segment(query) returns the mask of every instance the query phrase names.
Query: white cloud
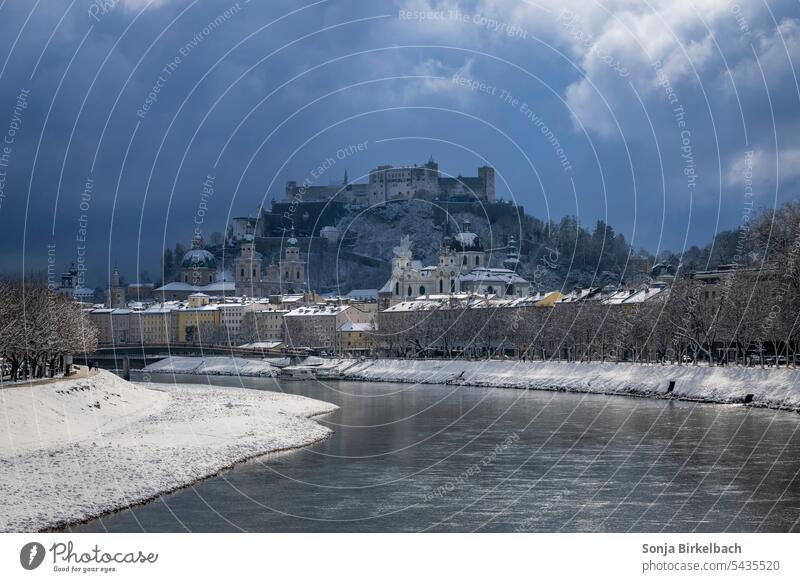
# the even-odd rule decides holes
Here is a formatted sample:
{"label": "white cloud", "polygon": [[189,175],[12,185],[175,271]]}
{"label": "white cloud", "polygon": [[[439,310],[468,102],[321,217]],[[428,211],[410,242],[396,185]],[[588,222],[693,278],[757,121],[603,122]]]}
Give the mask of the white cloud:
{"label": "white cloud", "polygon": [[462,104],[470,98],[471,91],[455,83],[453,79],[455,75],[464,78],[471,79],[473,59],[468,59],[457,69],[447,66],[437,59],[429,58],[413,67],[412,75],[424,77],[408,83],[405,90],[406,101],[408,102],[421,95],[445,95]]}
{"label": "white cloud", "polygon": [[800,62],[800,19],[785,18],[778,25],[766,33],[759,36],[755,43],[757,58],[743,59],[734,67],[732,73],[738,85],[763,89],[765,78],[768,87],[773,88],[787,75],[791,73],[791,68]]}
{"label": "white cloud", "polygon": [[800,148],[783,148],[776,154],[775,150],[757,149],[737,155],[729,160],[726,173],[726,184],[732,187],[741,188],[752,187],[755,195],[766,194],[775,189],[776,181],[783,184],[800,179]]}

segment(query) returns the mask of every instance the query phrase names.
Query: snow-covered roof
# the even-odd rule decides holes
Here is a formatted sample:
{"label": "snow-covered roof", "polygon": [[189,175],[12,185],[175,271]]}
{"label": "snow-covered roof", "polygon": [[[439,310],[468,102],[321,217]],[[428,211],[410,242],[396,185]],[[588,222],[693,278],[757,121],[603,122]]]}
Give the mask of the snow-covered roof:
{"label": "snow-covered roof", "polygon": [[643,303],[669,290],[666,286],[649,286],[638,291],[633,295],[624,301],[624,304],[634,304]]}
{"label": "snow-covered roof", "polygon": [[157,292],[200,292],[208,294],[212,294],[229,291],[233,291],[235,287],[234,283],[230,282],[220,281],[202,286],[195,286],[188,283],[180,282],[175,281],[167,284],[155,290]]}
{"label": "snow-covered roof", "polygon": [[386,309],[384,312],[392,313],[418,311],[428,311],[440,308],[445,304],[441,301],[435,300],[414,300],[410,301],[405,301],[394,305]]}
{"label": "snow-covered roof", "polygon": [[372,323],[361,323],[347,322],[339,327],[339,331],[346,332],[364,332],[373,331],[374,327]]}
{"label": "snow-covered roof", "polygon": [[606,305],[623,305],[641,303],[647,301],[668,290],[668,287],[662,283],[633,288],[616,289],[608,288],[595,288],[575,289],[564,295],[557,303],[573,303],[587,301],[596,302]]}
{"label": "snow-covered roof", "polygon": [[219,304],[207,304],[201,306],[193,307],[183,306],[179,309],[182,311],[215,311],[219,309]]}
{"label": "snow-covered roof", "polygon": [[348,305],[311,305],[299,307],[285,314],[285,317],[312,316],[327,315],[338,315],[351,307]]}
{"label": "snow-covered roof", "polygon": [[378,295],[378,289],[354,289],[345,295],[346,298],[357,299],[377,299]]}
{"label": "snow-covered roof", "polygon": [[623,303],[637,292],[635,289],[623,289],[615,292],[604,300],[603,303],[609,305],[617,305]]}
{"label": "snow-covered roof", "polygon": [[468,273],[458,276],[461,282],[495,283],[512,284],[523,284],[529,282],[509,269],[493,268],[476,268]]}
{"label": "snow-covered roof", "polygon": [[270,341],[263,341],[253,342],[245,344],[238,346],[239,348],[252,349],[274,349],[283,345],[284,345],[284,342],[280,340],[274,340]]}
{"label": "snow-covered roof", "polygon": [[187,283],[179,282],[172,282],[156,289],[156,291],[191,291],[195,289],[195,287]]}
{"label": "snow-covered roof", "polygon": [[586,298],[589,294],[593,292],[596,288],[586,288],[584,289],[575,289],[563,295],[558,301],[558,303],[572,303],[580,301]]}

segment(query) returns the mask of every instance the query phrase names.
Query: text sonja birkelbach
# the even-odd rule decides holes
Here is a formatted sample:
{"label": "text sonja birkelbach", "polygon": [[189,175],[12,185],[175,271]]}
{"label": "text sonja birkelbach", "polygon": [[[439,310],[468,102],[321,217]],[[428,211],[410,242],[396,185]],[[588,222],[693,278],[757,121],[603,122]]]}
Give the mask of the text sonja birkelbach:
{"label": "text sonja birkelbach", "polygon": [[716,554],[742,554],[742,549],[741,545],[737,543],[727,544],[719,544],[714,542],[703,543],[651,544],[643,543],[641,552],[644,554],[656,554],[665,556],[672,554],[694,555],[703,554],[715,555]]}
{"label": "text sonja birkelbach", "polygon": [[96,544],[92,547],[87,549],[76,549],[72,541],[64,543],[59,542],[52,544],[48,552],[52,558],[53,570],[57,572],[80,572],[84,573],[97,572],[113,572],[129,566],[138,565],[154,564],[159,558],[159,553],[147,552],[139,550],[108,550]]}

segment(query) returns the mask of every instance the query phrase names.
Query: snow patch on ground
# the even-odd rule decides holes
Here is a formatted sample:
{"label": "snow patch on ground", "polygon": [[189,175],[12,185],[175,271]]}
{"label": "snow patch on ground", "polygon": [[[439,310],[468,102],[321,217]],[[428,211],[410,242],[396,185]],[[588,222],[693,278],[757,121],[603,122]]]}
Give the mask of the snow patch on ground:
{"label": "snow patch on ground", "polygon": [[0,390],[0,532],[35,531],[80,521],[154,498],[162,493],[183,487],[246,459],[266,453],[304,446],[328,437],[332,431],[309,418],[336,410],[335,405],[299,396],[264,391],[175,384],[132,384],[103,371],[91,378]]}

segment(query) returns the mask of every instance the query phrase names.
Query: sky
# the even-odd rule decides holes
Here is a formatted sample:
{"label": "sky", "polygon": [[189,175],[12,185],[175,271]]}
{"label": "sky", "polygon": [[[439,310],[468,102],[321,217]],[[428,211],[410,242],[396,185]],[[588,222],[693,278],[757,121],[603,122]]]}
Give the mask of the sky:
{"label": "sky", "polygon": [[340,182],[345,171],[356,182],[379,164],[422,164],[432,156],[447,175],[473,175],[484,164],[496,167],[498,196],[545,220],[573,214],[589,227],[602,218],[639,248],[655,253],[706,244],[717,231],[738,227],[754,209],[768,209],[796,197],[800,172],[800,90],[796,65],[800,56],[800,6],[796,1],[650,0],[517,0],[231,1],[203,0],[0,0],[0,272],[60,271],[74,261],[83,266],[87,286],[104,285],[115,266],[133,283],[142,270],[157,280],[162,250],[201,232],[223,231],[230,217],[248,215],[282,197],[286,181]]}

